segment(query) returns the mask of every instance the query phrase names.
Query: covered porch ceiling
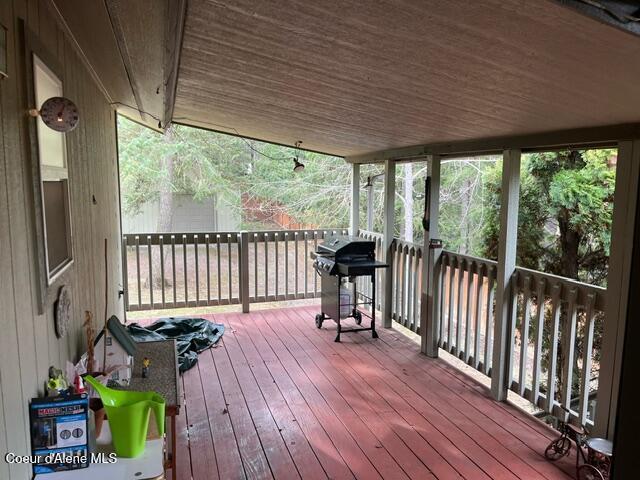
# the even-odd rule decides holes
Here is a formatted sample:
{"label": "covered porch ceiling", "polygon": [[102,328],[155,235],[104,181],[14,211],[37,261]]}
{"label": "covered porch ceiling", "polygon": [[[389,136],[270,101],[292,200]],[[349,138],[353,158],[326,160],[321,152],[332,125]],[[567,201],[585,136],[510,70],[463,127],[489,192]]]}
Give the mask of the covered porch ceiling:
{"label": "covered porch ceiling", "polygon": [[289,145],[300,139],[306,149],[348,157],[414,145],[439,144],[640,122],[640,38],[587,16],[556,1],[488,0],[482,2],[422,0],[383,0],[372,2],[325,0],[314,2],[291,0],[260,2],[245,0],[107,1],[50,0],[68,27],[107,94],[123,113],[156,128],[171,121]]}

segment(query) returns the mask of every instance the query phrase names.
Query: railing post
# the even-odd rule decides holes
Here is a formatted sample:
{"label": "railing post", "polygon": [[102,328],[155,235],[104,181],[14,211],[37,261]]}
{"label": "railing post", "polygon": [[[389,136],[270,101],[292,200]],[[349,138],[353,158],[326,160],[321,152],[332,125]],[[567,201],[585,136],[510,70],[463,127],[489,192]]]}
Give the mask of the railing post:
{"label": "railing post", "polygon": [[243,230],[240,234],[240,240],[238,244],[240,263],[239,273],[240,297],[242,305],[242,313],[249,313],[249,254],[248,250],[249,240],[249,233]]}
{"label": "railing post", "polygon": [[[594,429],[592,434],[613,439],[620,384],[621,368],[627,311],[631,302],[635,302],[637,293],[628,289],[632,274],[631,268],[634,245],[634,231],[638,198],[640,170],[640,140],[619,142],[616,169],[616,176],[609,265],[607,280],[607,296],[603,329],[599,378]],[[624,367],[631,369],[631,365]]]}
{"label": "railing post", "polygon": [[420,321],[421,329],[421,351],[430,357],[438,358],[438,340],[440,317],[440,306],[438,300],[440,296],[440,264],[441,248],[431,248],[431,239],[437,239],[439,234],[438,225],[440,174],[440,156],[433,156],[428,161],[427,174],[430,178],[430,191],[425,193],[425,200],[429,222],[428,229],[424,233],[422,252],[423,263],[422,268],[421,303]]}
{"label": "railing post", "polygon": [[352,178],[351,201],[350,230],[350,235],[357,236],[360,228],[360,164],[356,163],[352,163]]}
{"label": "railing post", "polygon": [[382,248],[384,256],[383,261],[390,266],[384,270],[384,289],[382,299],[382,326],[389,329],[392,325],[392,304],[393,290],[392,245],[394,233],[395,219],[394,215],[395,211],[395,170],[396,162],[393,160],[385,160],[384,193],[384,215]]}
{"label": "railing post", "polygon": [[494,327],[492,362],[491,387],[492,396],[497,400],[502,401],[506,399],[511,375],[511,351],[513,343],[512,306],[512,294],[511,281],[516,265],[516,252],[518,217],[521,154],[520,150],[504,150],[503,155],[500,217],[500,233],[498,253],[498,265],[496,293],[496,315]]}

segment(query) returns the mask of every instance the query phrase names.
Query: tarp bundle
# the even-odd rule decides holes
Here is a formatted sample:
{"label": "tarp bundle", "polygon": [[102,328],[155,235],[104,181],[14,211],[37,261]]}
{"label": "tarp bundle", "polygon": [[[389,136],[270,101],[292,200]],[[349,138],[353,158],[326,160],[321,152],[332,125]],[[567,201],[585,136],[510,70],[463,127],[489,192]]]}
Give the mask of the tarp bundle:
{"label": "tarp bundle", "polygon": [[211,322],[202,318],[177,318],[171,317],[157,320],[151,325],[143,327],[135,323],[128,326],[129,332],[136,342],[144,342],[171,339],[176,339],[180,374],[197,364],[197,354],[217,343],[224,332],[224,325]]}

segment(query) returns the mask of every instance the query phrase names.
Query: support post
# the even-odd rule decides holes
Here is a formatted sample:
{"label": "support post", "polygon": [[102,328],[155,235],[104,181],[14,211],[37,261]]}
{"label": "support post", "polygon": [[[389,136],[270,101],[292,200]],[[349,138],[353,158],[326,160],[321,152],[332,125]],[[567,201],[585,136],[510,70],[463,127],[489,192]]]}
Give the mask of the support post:
{"label": "support post", "polygon": [[359,222],[360,218],[360,164],[352,164],[351,208],[350,221],[350,235],[357,236],[360,228]]}
{"label": "support post", "polygon": [[239,250],[240,264],[239,274],[240,292],[240,297],[242,305],[242,313],[249,313],[249,253],[248,251],[249,235],[247,231],[242,231],[240,234],[240,240],[238,244],[240,251]]}
{"label": "support post", "polygon": [[430,179],[430,191],[425,193],[425,199],[429,223],[429,228],[424,233],[422,253],[422,272],[420,325],[421,331],[421,352],[433,358],[438,358],[438,336],[440,319],[440,264],[441,248],[431,248],[431,239],[438,239],[439,234],[438,225],[440,178],[440,156],[432,156],[428,161],[427,174]]}
{"label": "support post", "polygon": [[[607,282],[607,295],[601,352],[599,382],[597,396],[595,420],[593,435],[613,439],[618,398],[625,331],[625,325],[629,303],[635,300],[635,296],[629,297],[632,259],[640,170],[640,140],[619,142],[618,149],[610,254]],[[634,367],[625,363],[625,370]]]}
{"label": "support post", "polygon": [[[600,401],[608,401],[603,396],[608,392],[599,389],[596,410],[595,429],[613,439],[614,447],[614,457],[612,479],[622,479],[635,478],[640,468],[640,458],[637,453],[637,433],[640,426],[640,417],[637,412],[637,381],[640,368],[640,351],[637,347],[637,339],[640,334],[640,325],[638,321],[640,314],[640,305],[633,295],[629,297],[629,292],[638,292],[640,288],[640,249],[635,248],[630,262],[625,263],[624,274],[629,273],[629,278],[624,280],[625,301],[620,306],[626,306],[626,324],[618,324],[617,339],[625,345],[617,343],[613,357],[621,360],[618,372],[610,376],[614,379],[612,387],[616,393],[617,402],[610,401],[616,408],[601,408]],[[640,141],[635,141],[631,147],[629,141],[619,144],[612,235],[612,245],[608,281],[610,286],[616,271],[612,269],[614,262],[621,253],[617,251],[615,241],[618,237],[617,219],[633,219],[633,225],[629,221],[623,226],[633,231],[633,236],[627,236],[624,245],[624,252],[629,252],[633,245],[640,245],[640,218],[638,181],[640,165]],[[616,293],[608,289],[607,310],[602,350],[601,363],[607,370],[603,374],[611,370],[609,366],[610,360],[603,364],[605,348],[609,348],[608,330],[607,325],[611,303],[616,303]],[[618,196],[618,180],[628,185],[629,191],[624,199],[623,185]],[[610,425],[606,432],[600,418],[604,418],[610,422],[615,421],[615,431]],[[627,168],[631,168],[631,174],[625,179],[621,176],[627,172]],[[602,387],[604,378],[600,375],[600,386]],[[611,379],[606,379],[607,385]]]}
{"label": "support post", "polygon": [[382,326],[389,329],[392,325],[392,305],[393,283],[392,252],[392,245],[394,233],[395,221],[395,170],[396,162],[393,160],[385,160],[384,193],[384,208],[383,239],[382,244],[384,255],[384,262],[390,266],[384,270],[384,288],[382,302]]}
{"label": "support post", "polygon": [[500,217],[500,233],[498,253],[498,267],[496,287],[496,310],[494,328],[494,338],[492,358],[491,388],[492,396],[499,401],[506,400],[511,376],[511,353],[513,341],[513,335],[512,294],[511,281],[516,265],[516,253],[519,199],[520,172],[521,154],[520,150],[504,150],[503,155]]}

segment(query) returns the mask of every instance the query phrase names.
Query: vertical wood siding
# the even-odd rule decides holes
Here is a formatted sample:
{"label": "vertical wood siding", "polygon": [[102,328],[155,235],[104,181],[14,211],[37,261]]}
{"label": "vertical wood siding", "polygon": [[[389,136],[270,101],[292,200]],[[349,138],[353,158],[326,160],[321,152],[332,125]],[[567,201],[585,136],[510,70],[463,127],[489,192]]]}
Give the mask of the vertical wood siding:
{"label": "vertical wood siding", "polygon": [[[10,451],[26,455],[30,450],[28,428],[28,399],[41,394],[49,365],[63,367],[67,360],[76,361],[83,350],[84,339],[81,327],[85,310],[91,310],[99,321],[104,314],[104,268],[103,247],[104,237],[109,241],[109,290],[108,313],[121,316],[123,309],[117,293],[121,277],[120,265],[118,184],[114,113],[69,42],[56,23],[46,0],[3,0],[0,4],[0,21],[8,30],[8,62],[9,78],[0,81],[0,454]],[[81,113],[81,122],[77,129],[67,135],[67,142],[74,252],[74,263],[71,276],[73,326],[65,338],[59,340],[55,335],[52,305],[48,305],[44,315],[37,314],[37,278],[33,221],[33,208],[27,131],[24,116],[27,108],[22,68],[22,39],[18,33],[18,18],[23,18],[28,26],[63,66],[65,95],[75,101]],[[10,466],[0,460],[0,479],[29,479],[29,466]]]}

